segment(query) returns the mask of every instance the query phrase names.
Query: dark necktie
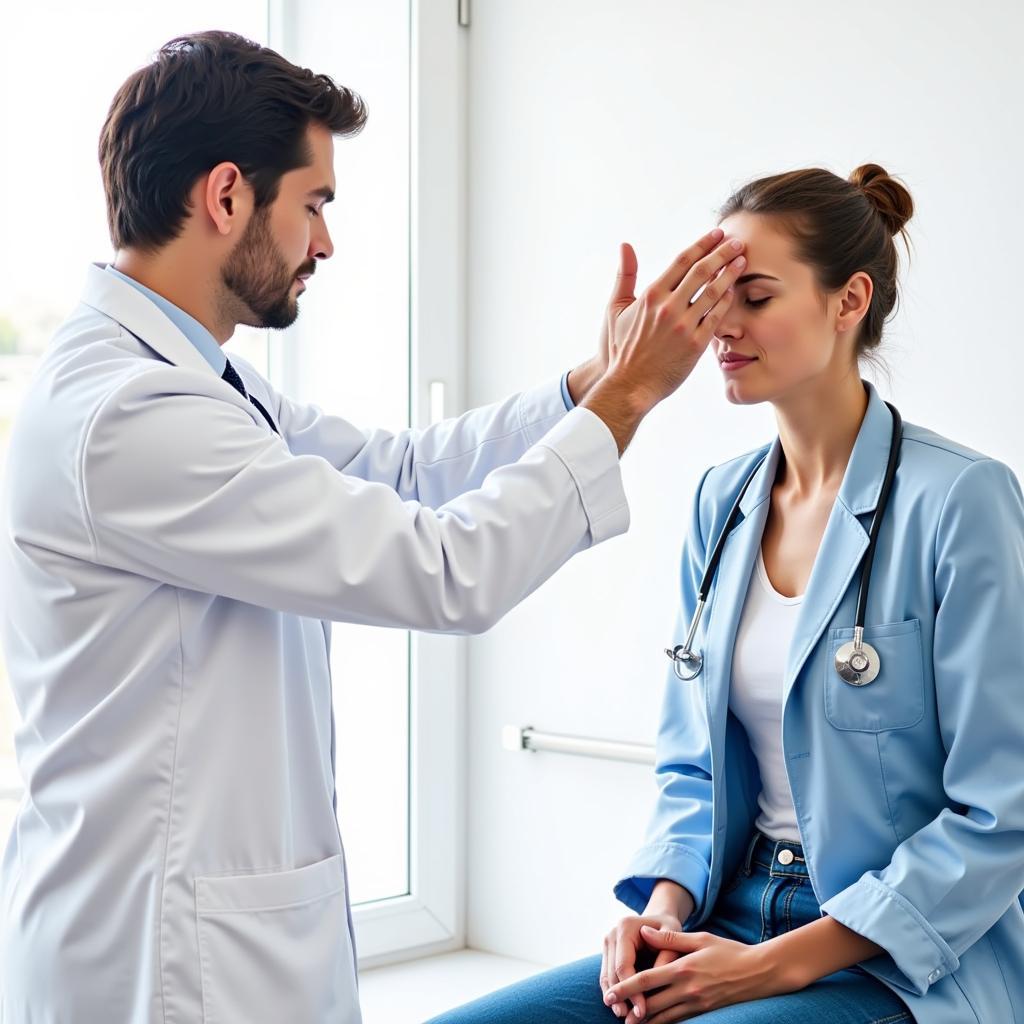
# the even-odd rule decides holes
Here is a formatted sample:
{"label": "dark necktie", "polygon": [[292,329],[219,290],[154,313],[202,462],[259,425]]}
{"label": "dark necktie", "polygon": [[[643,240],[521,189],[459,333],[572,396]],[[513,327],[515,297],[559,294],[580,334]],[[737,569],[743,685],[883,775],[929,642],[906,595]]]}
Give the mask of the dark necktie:
{"label": "dark necktie", "polygon": [[225,368],[221,378],[236,389],[241,395],[249,400],[261,413],[275,433],[280,433],[264,406],[254,396],[248,395],[243,382],[240,376],[230,362],[226,360]]}

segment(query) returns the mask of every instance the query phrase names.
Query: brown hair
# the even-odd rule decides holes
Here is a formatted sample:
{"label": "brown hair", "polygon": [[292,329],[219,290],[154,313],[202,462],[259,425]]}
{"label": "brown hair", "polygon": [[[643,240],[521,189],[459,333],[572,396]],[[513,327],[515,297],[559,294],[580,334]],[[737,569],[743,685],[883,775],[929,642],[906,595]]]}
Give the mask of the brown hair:
{"label": "brown hair", "polygon": [[870,276],[874,286],[870,307],[859,327],[858,355],[870,353],[881,341],[884,324],[896,305],[898,260],[894,237],[900,234],[909,245],[905,224],[913,214],[914,204],[906,187],[875,163],[859,166],[846,181],[828,170],[816,168],[792,171],[752,181],[734,193],[720,211],[721,220],[740,211],[777,217],[796,241],[798,257],[813,268],[823,291],[836,291],[855,273],[862,271]]}
{"label": "brown hair", "polygon": [[231,32],[209,31],[175,38],[161,47],[154,61],[131,75],[116,93],[99,139],[99,157],[105,190],[109,230],[114,248],[135,247],[153,252],[179,235],[189,212],[189,193],[199,177],[223,161],[235,162],[252,188],[257,209],[274,202],[282,174],[312,162],[305,134],[309,124],[320,124],[336,135],[353,135],[363,127],[368,112],[359,94],[335,84],[331,78],[294,65],[274,51]]}

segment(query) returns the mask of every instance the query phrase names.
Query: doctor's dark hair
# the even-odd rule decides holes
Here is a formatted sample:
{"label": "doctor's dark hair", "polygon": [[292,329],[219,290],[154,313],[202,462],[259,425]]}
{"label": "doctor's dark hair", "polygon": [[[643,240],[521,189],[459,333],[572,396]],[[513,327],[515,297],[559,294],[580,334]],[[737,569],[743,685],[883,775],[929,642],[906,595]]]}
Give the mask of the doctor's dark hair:
{"label": "doctor's dark hair", "polygon": [[131,247],[153,252],[179,236],[189,213],[189,195],[197,180],[221,162],[235,162],[253,191],[257,210],[276,200],[282,175],[313,161],[304,134],[312,123],[343,137],[357,133],[363,127],[368,112],[359,94],[335,84],[330,77],[296,66],[272,50],[231,32],[209,31],[174,38],[159,49],[154,61],[133,73],[116,92],[99,139],[99,157],[105,191],[109,231],[115,249]]}
{"label": "doctor's dark hair", "polygon": [[905,226],[915,209],[908,189],[878,164],[869,163],[856,168],[847,181],[827,170],[815,168],[792,171],[751,181],[733,194],[719,212],[721,220],[740,211],[775,217],[796,242],[797,257],[815,271],[820,288],[829,293],[843,286],[855,272],[865,272],[874,285],[870,308],[859,326],[858,356],[871,356],[881,341],[884,325],[898,302],[898,255],[894,240],[898,234],[909,248]]}

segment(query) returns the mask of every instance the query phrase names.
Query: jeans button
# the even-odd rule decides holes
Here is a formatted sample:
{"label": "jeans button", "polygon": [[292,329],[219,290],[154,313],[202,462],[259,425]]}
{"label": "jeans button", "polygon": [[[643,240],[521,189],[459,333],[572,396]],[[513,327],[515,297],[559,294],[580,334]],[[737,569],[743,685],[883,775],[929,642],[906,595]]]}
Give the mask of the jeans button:
{"label": "jeans button", "polygon": [[788,849],[784,849],[779,852],[777,859],[782,866],[788,866],[794,862],[794,855],[792,851]]}

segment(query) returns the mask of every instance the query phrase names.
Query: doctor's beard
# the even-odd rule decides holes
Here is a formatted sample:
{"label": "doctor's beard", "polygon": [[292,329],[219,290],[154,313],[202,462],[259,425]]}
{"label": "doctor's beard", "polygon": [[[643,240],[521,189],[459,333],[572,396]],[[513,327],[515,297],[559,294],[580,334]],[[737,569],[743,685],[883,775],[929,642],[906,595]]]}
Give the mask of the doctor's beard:
{"label": "doctor's beard", "polygon": [[231,295],[240,301],[254,318],[238,321],[257,328],[283,329],[294,323],[298,315],[298,302],[292,297],[291,289],[296,276],[301,270],[292,271],[280,253],[270,231],[269,224],[270,206],[255,210],[242,237],[227,259],[221,271],[222,282]]}

